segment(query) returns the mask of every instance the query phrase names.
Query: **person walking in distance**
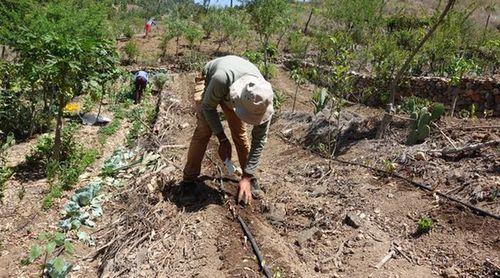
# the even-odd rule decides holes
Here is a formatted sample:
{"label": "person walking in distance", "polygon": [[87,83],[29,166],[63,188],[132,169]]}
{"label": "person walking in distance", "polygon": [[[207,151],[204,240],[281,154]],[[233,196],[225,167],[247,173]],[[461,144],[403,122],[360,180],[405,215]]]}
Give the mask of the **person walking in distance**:
{"label": "person walking in distance", "polygon": [[144,37],[146,38],[150,32],[152,28],[153,25],[157,25],[155,20],[153,19],[155,18],[152,18],[148,20],[145,25],[145,35]]}
{"label": "person walking in distance", "polygon": [[[238,201],[248,205],[253,198],[261,198],[263,193],[255,176],[257,167],[266,142],[270,123],[273,113],[273,100],[274,94],[270,83],[266,81],[255,65],[241,57],[233,56],[225,56],[211,61],[206,64],[202,72],[201,77],[197,78],[197,84],[194,97],[196,108],[197,125],[194,131],[188,151],[186,164],[183,173],[183,180],[181,184],[184,194],[194,194],[198,185],[197,180],[201,170],[201,164],[209,141],[213,133],[217,137],[219,144],[218,153],[221,160],[226,162],[231,161],[232,151],[231,143],[225,133],[216,108],[221,107],[227,121],[243,173],[238,188]],[[251,145],[248,141],[245,123],[253,126]]]}

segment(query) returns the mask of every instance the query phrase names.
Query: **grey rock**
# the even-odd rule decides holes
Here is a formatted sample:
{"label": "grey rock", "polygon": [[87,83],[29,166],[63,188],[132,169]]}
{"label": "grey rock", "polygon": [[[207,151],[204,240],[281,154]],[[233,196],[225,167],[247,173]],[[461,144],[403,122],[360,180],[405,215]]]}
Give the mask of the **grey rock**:
{"label": "grey rock", "polygon": [[361,226],[362,222],[361,218],[357,216],[357,215],[352,212],[348,212],[344,220],[345,223],[350,226],[354,228],[358,228]]}
{"label": "grey rock", "polygon": [[319,230],[317,227],[313,227],[311,228],[310,228],[301,232],[297,237],[296,242],[300,247],[304,247],[306,242],[310,240]]}
{"label": "grey rock", "polygon": [[446,278],[458,278],[459,276],[459,270],[455,267],[449,267],[442,271],[441,275]]}
{"label": "grey rock", "polygon": [[281,203],[276,203],[278,204],[271,204],[269,208],[269,212],[265,215],[267,219],[271,221],[272,222],[282,222],[285,220],[286,212],[286,208],[285,204]]}

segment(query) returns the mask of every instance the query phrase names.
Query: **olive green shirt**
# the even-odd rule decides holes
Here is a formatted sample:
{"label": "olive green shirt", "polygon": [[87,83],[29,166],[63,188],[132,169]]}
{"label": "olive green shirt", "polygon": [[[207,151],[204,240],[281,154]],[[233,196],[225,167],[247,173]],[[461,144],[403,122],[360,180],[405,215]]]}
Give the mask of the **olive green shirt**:
{"label": "olive green shirt", "polygon": [[[241,77],[249,74],[263,78],[257,67],[250,62],[240,57],[230,55],[215,59],[206,64],[203,70],[203,75],[205,78],[205,90],[202,102],[202,111],[211,129],[214,134],[219,134],[224,131],[217,111],[217,106],[222,102],[227,103],[228,107],[233,107],[230,103],[229,89],[232,84]],[[244,172],[253,175],[257,167],[262,151],[267,140],[267,136],[270,124],[270,120],[262,124],[253,127],[252,132],[251,148]]]}

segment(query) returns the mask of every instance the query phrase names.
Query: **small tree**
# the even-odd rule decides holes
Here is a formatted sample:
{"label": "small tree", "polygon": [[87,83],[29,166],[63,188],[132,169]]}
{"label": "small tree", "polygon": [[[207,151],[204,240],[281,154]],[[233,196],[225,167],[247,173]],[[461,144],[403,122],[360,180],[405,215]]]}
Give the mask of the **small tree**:
{"label": "small tree", "polygon": [[197,23],[193,22],[188,22],[188,23],[183,30],[183,37],[187,40],[189,44],[189,48],[192,50],[197,43],[201,42],[201,40],[203,36],[203,31],[202,29]]}
{"label": "small tree", "polygon": [[182,37],[185,31],[184,31],[187,25],[186,21],[181,19],[175,18],[176,19],[167,20],[166,32],[163,38],[160,46],[162,50],[162,56],[165,56],[167,50],[168,44],[171,40],[175,38],[176,40],[176,55],[178,54],[179,46],[179,41],[180,37]]}
{"label": "small tree", "polygon": [[474,61],[461,57],[456,57],[448,69],[448,73],[450,77],[449,85],[452,89],[452,95],[454,96],[452,104],[451,116],[453,118],[456,105],[458,98],[458,94],[457,89],[462,82],[464,75],[471,73],[476,72],[478,68]]}
{"label": "small tree", "polygon": [[112,44],[104,39],[109,35],[104,27],[107,15],[107,5],[91,0],[82,1],[78,0],[65,0],[32,5],[30,10],[37,12],[32,12],[26,21],[20,23],[23,27],[9,42],[18,55],[18,61],[21,66],[32,70],[32,82],[36,80],[43,84],[47,83],[55,100],[57,108],[56,115],[56,124],[53,154],[53,159],[58,162],[60,158],[62,118],[63,110],[66,103],[76,94],[80,92],[84,84],[100,73],[106,72],[115,65],[103,66],[103,61],[109,54],[108,50],[112,49]]}
{"label": "small tree", "polygon": [[437,20],[418,44],[409,55],[402,66],[397,72],[395,76],[392,80],[390,86],[390,90],[389,103],[388,101],[386,112],[383,117],[380,125],[376,135],[376,139],[381,139],[384,135],[386,129],[388,125],[392,120],[392,115],[394,111],[395,96],[397,92],[397,88],[401,79],[407,71],[415,56],[421,49],[427,41],[433,34],[449,12],[455,4],[456,0],[448,0],[448,2]]}
{"label": "small tree", "polygon": [[269,57],[268,53],[271,37],[285,26],[289,15],[290,7],[289,2],[285,0],[253,0],[248,5],[248,11],[252,19],[251,22],[253,25],[255,30],[258,34],[264,51],[264,75],[267,79],[269,74],[268,69]]}
{"label": "small tree", "polygon": [[131,63],[136,61],[139,54],[139,50],[137,45],[135,42],[131,41],[130,41],[126,43],[123,48],[124,51],[127,56],[127,60]]}

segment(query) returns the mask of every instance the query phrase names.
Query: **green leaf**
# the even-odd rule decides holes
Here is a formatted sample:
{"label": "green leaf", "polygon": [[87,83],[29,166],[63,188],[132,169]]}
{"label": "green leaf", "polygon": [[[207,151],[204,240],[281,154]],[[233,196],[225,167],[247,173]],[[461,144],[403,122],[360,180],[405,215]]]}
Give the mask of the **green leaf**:
{"label": "green leaf", "polygon": [[58,257],[54,260],[53,265],[56,272],[62,272],[64,268],[64,261],[59,257]]}
{"label": "green leaf", "polygon": [[58,245],[56,246],[61,246],[65,243],[66,237],[64,234],[60,233],[56,233],[54,236],[54,242]]}
{"label": "green leaf", "polygon": [[69,272],[71,271],[72,265],[64,261],[61,257],[58,257],[48,262],[46,266],[47,272],[49,277],[54,278],[62,278],[66,277]]}
{"label": "green leaf", "polygon": [[32,246],[28,255],[28,258],[25,259],[20,262],[24,265],[26,265],[30,264],[36,260],[38,258],[39,258],[42,253],[42,250],[39,245],[36,244]]}
{"label": "green leaf", "polygon": [[51,242],[47,243],[46,248],[47,256],[50,256],[54,251],[57,245],[55,241],[49,241]]}
{"label": "green leaf", "polygon": [[73,254],[74,252],[74,247],[72,243],[68,241],[65,241],[64,244],[64,249],[67,254]]}

